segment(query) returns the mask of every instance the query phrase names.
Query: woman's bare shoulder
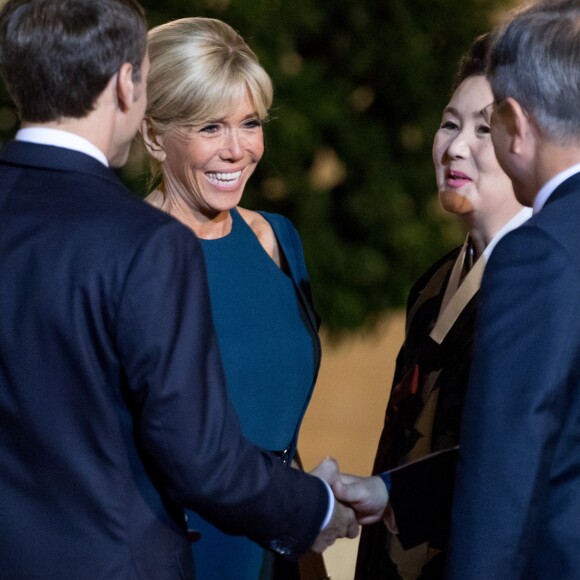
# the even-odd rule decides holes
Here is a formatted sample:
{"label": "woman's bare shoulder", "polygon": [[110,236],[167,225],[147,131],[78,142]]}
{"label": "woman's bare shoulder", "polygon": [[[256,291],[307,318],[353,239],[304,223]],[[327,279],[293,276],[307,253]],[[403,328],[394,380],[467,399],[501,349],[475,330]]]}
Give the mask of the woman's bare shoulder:
{"label": "woman's bare shoulder", "polygon": [[243,208],[238,206],[237,209],[240,215],[252,230],[270,257],[280,266],[280,252],[277,240],[271,225],[262,215],[257,212]]}

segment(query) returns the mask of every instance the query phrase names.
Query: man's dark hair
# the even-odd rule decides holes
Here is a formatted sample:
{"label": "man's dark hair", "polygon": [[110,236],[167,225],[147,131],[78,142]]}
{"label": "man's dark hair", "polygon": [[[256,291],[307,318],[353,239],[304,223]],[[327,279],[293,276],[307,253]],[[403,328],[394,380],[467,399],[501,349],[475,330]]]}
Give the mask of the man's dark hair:
{"label": "man's dark hair", "polygon": [[133,64],[133,80],[140,81],[141,64],[146,52],[147,25],[143,9],[136,0],[9,0],[0,12],[0,69],[6,85],[22,119],[31,122],[49,122],[63,117],[82,118],[92,111],[97,98],[103,91],[111,78],[125,62]]}

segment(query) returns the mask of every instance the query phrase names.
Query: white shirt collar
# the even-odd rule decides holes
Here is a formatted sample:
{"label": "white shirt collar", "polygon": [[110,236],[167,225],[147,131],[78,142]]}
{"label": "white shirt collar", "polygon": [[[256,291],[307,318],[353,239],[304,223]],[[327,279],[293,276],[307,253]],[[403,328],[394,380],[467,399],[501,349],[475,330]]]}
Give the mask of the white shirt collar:
{"label": "white shirt collar", "polygon": [[90,142],[84,138],[70,132],[51,128],[41,127],[27,127],[19,130],[16,134],[15,139],[20,141],[24,141],[38,144],[56,146],[84,153],[94,158],[106,166],[109,166],[107,159],[103,152]]}
{"label": "white shirt collar", "polygon": [[532,216],[532,208],[524,207],[503,226],[496,234],[486,247],[483,253],[483,257],[487,261],[493,250],[499,241],[509,232],[520,226]]}
{"label": "white shirt collar", "polygon": [[534,201],[533,208],[533,213],[536,214],[541,210],[550,196],[557,188],[561,184],[573,175],[580,172],[580,164],[576,164],[557,174],[544,184],[538,193]]}

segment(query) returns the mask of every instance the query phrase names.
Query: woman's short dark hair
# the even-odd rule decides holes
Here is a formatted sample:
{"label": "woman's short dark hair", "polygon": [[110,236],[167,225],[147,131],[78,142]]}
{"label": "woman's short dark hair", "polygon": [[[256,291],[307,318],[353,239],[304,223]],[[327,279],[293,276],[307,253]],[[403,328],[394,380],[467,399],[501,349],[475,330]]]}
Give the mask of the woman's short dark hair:
{"label": "woman's short dark hair", "polygon": [[485,75],[489,53],[490,45],[490,33],[485,33],[476,37],[471,46],[469,52],[460,59],[451,90],[452,94],[463,81],[472,76]]}
{"label": "woman's short dark hair", "polygon": [[146,52],[147,25],[143,9],[136,0],[9,0],[0,13],[0,66],[6,85],[22,119],[32,122],[46,122],[65,117],[82,118],[94,108],[95,102],[111,78],[125,62],[132,64],[134,81],[140,81],[140,67]]}

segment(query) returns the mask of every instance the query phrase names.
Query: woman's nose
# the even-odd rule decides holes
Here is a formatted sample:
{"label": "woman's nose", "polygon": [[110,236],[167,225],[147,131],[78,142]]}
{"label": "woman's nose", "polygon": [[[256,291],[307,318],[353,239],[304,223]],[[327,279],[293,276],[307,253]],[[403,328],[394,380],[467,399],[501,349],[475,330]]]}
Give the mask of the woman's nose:
{"label": "woman's nose", "polygon": [[229,130],[224,137],[224,139],[220,153],[223,159],[240,159],[243,155],[243,148],[241,140],[239,134],[237,130]]}
{"label": "woman's nose", "polygon": [[468,139],[465,132],[461,131],[452,139],[449,144],[447,149],[447,153],[450,158],[464,158],[470,155],[470,148]]}

